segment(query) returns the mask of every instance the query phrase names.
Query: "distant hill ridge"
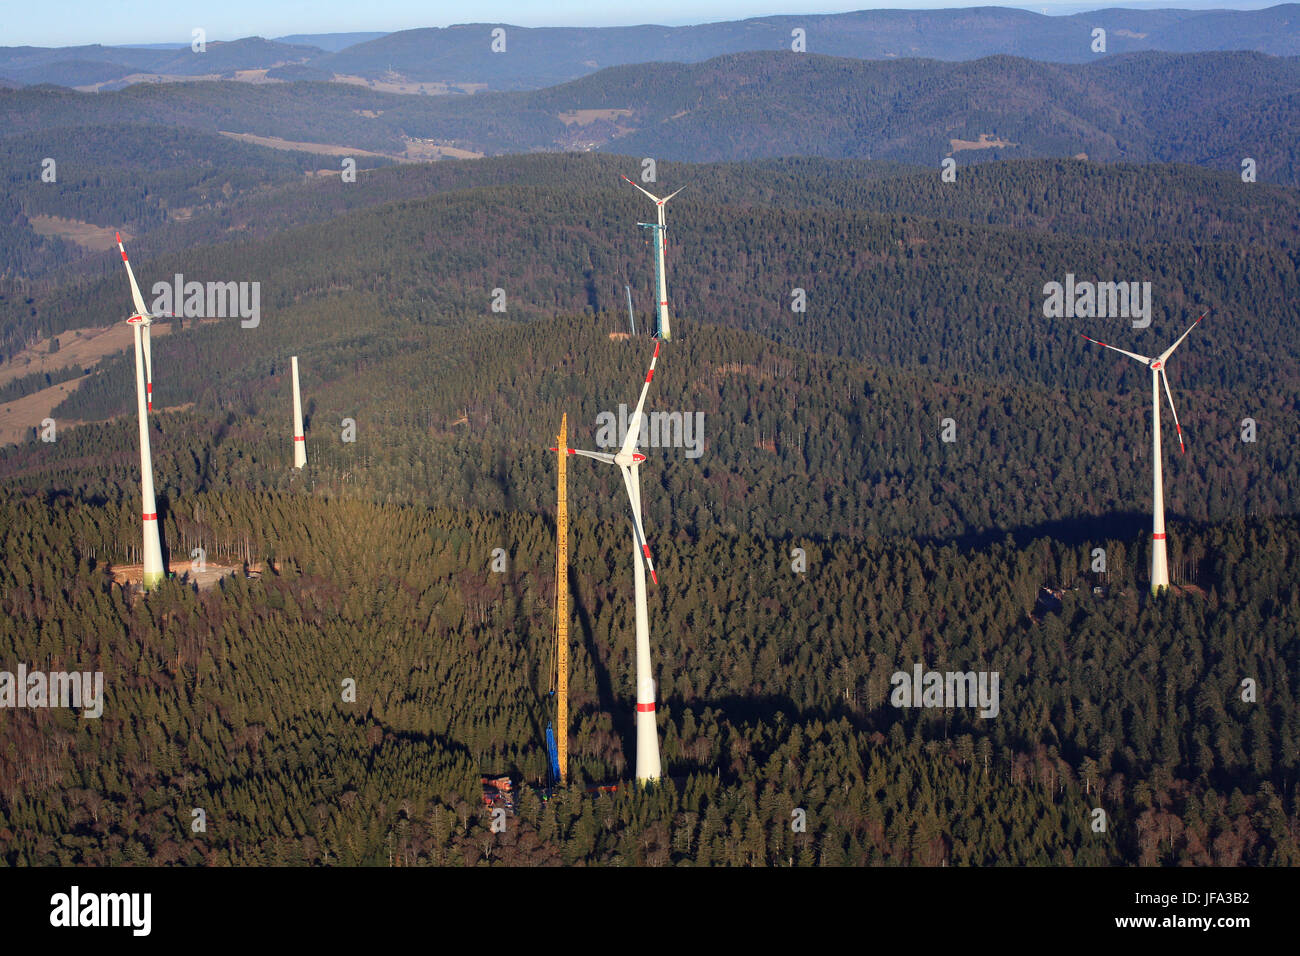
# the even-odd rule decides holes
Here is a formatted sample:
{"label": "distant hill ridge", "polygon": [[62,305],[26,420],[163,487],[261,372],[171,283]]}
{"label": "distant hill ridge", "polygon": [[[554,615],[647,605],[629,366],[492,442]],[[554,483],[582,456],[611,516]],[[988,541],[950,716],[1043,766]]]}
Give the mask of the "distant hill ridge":
{"label": "distant hill ridge", "polygon": [[[570,27],[529,28],[504,24],[476,23],[389,33],[297,34],[272,41],[253,36],[225,43],[209,42],[205,53],[171,49],[88,46],[56,48],[0,47],[0,83],[116,87],[148,77],[158,78],[223,76],[232,79],[239,72],[272,71],[271,78],[288,81],[348,77],[360,82],[439,85],[453,91],[538,89],[589,75],[607,67],[649,62],[695,63],[730,53],[803,49],[807,52],[861,59],[929,58],[956,61],[1006,54],[1044,62],[1077,63],[1138,51],[1189,52],[1248,50],[1276,56],[1300,56],[1300,5],[1291,3],[1260,10],[1110,9],[1059,17],[997,7],[932,10],[866,10],[841,14],[776,16],[686,26]],[[503,29],[504,49],[493,49],[493,29]],[[310,68],[310,72],[273,72],[285,66]],[[1093,30],[1105,30],[1103,53]]]}
{"label": "distant hill ridge", "polygon": [[159,124],[212,132],[246,133],[298,143],[325,144],[421,161],[434,149],[491,155],[539,151],[601,151],[695,162],[805,155],[884,160],[935,167],[949,155],[961,166],[1004,158],[1085,157],[1096,162],[1178,162],[1240,172],[1243,159],[1254,159],[1259,180],[1300,186],[1300,144],[1284,130],[1300,129],[1300,59],[1243,52],[1189,54],[1139,53],[1082,64],[1052,64],[1006,56],[963,62],[913,60],[868,61],[811,54],[734,53],[696,64],[664,63],[618,67],[546,90],[457,97],[401,96],[350,84],[275,84],[203,83],[138,85],[119,92],[91,95],[49,88],[0,91],[0,116],[7,136],[110,124]]}

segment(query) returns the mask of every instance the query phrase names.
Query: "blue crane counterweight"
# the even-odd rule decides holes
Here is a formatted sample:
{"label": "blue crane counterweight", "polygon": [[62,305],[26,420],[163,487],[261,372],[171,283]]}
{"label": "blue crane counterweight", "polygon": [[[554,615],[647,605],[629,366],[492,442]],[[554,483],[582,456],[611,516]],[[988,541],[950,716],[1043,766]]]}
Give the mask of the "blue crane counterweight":
{"label": "blue crane counterweight", "polygon": [[546,731],[546,743],[551,776],[553,785],[559,785],[562,781],[560,770],[558,749],[557,747],[553,723],[548,723]]}

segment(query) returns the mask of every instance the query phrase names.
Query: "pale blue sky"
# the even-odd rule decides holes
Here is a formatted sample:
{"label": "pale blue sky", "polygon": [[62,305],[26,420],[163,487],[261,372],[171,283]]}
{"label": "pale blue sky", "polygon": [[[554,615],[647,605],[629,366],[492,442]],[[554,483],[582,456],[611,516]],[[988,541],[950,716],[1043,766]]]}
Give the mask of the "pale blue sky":
{"label": "pale blue sky", "polygon": [[[194,27],[203,27],[210,42],[256,35],[268,38],[292,34],[398,30],[473,22],[501,22],[523,26],[602,26],[653,23],[676,25],[780,14],[829,13],[871,8],[916,9],[977,6],[981,4],[938,0],[897,0],[881,3],[828,0],[661,0],[610,4],[579,0],[480,0],[472,4],[403,0],[204,0],[196,3],[173,0],[53,0],[49,3],[8,0],[0,17],[0,46],[62,46],[94,43],[115,44],[174,42],[188,44]],[[1081,3],[1076,0],[997,4],[1052,13],[1071,13],[1110,6],[1257,9],[1274,4],[1247,0],[1184,0],[1167,3],[1133,2]]]}

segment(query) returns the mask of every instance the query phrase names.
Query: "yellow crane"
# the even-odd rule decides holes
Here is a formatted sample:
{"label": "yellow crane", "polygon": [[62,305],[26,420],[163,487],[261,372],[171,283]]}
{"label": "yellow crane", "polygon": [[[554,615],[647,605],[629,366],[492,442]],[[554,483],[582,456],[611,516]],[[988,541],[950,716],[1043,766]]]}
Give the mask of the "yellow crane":
{"label": "yellow crane", "polygon": [[553,739],[548,741],[548,750],[553,774],[561,786],[567,785],[568,757],[568,575],[567,462],[567,413],[562,416],[561,430],[557,438],[557,549],[555,615],[555,641],[553,659],[553,687],[556,698],[556,716]]}

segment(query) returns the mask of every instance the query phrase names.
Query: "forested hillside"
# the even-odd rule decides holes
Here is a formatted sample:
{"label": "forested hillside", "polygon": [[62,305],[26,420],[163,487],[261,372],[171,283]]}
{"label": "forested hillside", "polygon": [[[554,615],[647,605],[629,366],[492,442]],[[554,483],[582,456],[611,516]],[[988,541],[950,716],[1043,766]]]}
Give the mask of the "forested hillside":
{"label": "forested hillside", "polygon": [[[1206,308],[1214,310],[1203,336],[1213,342],[1180,357],[1179,375],[1198,385],[1227,387],[1300,381],[1289,331],[1300,301],[1293,192],[1260,193],[1238,180],[1205,180],[1193,173],[1177,191],[1214,190],[1218,197],[1189,205],[1183,221],[1150,219],[1169,206],[1139,192],[1129,173],[1094,174],[1087,164],[1001,164],[952,186],[960,218],[921,218],[909,212],[927,200],[923,177],[898,180],[892,205],[904,212],[879,213],[854,207],[875,202],[870,185],[840,192],[842,206],[785,204],[778,194],[760,205],[749,188],[732,198],[703,182],[704,197],[679,196],[668,222],[675,308],[684,317],[755,331],[790,346],[908,368],[934,368],[1072,387],[1120,385],[1122,367],[1084,351],[1081,333],[1157,353]],[[446,322],[450,316],[489,315],[493,288],[505,289],[510,318],[626,310],[623,285],[632,284],[644,312],[653,265],[637,222],[646,202],[608,167],[576,162],[554,169],[561,183],[472,188],[350,212],[319,225],[148,258],[149,243],[135,257],[145,290],[180,273],[200,281],[258,281],[267,322],[294,304],[351,291],[371,295],[380,314],[420,322]],[[71,281],[48,292],[11,290],[0,303],[0,332],[10,355],[36,336],[111,322],[124,308],[120,263],[104,253],[103,277]],[[1087,280],[1151,282],[1151,324],[1137,330],[1127,318],[1055,319],[1044,317],[1045,285],[1071,275]],[[1060,179],[1085,191],[1057,217],[1047,215]],[[1025,213],[999,195],[1027,190],[1045,195]],[[1093,239],[1111,211],[1122,207],[1114,239]],[[805,291],[806,311],[794,312],[796,287]],[[242,344],[257,351],[265,333],[257,331]],[[1168,169],[1155,182],[1178,181],[1184,171]],[[1050,228],[1014,228],[1036,217]],[[1005,224],[962,223],[962,218],[1002,220]],[[251,203],[240,210],[240,221],[254,216]],[[736,167],[737,182],[755,172]],[[330,192],[317,194],[328,211]]]}
{"label": "forested hillside", "polygon": [[918,59],[872,61],[785,52],[734,53],[693,64],[655,63],[613,67],[587,77],[536,91],[447,97],[403,95],[342,83],[251,84],[230,82],[143,84],[97,95],[44,87],[0,92],[0,115],[11,134],[87,124],[160,123],[212,133],[230,131],[402,155],[414,144],[435,144],[484,154],[600,149],[625,154],[697,162],[793,156],[856,157],[935,166],[948,154],[970,164],[999,159],[1085,156],[1097,162],[1180,162],[1240,173],[1243,158],[1255,159],[1261,181],[1300,185],[1295,139],[1275,132],[1300,126],[1294,93],[1300,73],[1300,58],[1238,52],[1189,54],[1139,53],[1081,64],[1054,64],[1002,55],[957,64]]}
{"label": "forested hillside", "polygon": [[[648,797],[584,795],[582,788],[626,773],[632,652],[622,577],[627,528],[577,517],[574,524],[573,788],[543,804],[527,788],[505,838],[492,834],[475,798],[480,771],[540,779],[554,547],[545,518],[365,504],[318,496],[211,491],[174,505],[167,531],[172,548],[204,544],[212,557],[234,553],[247,537],[280,571],[199,595],[176,582],[137,602],[106,581],[102,566],[131,524],[131,507],[89,507],[73,498],[0,499],[5,552],[32,556],[6,565],[0,637],[19,659],[104,671],[109,701],[97,722],[59,711],[0,711],[9,748],[0,754],[0,829],[5,863],[510,863],[923,864],[1297,864],[1294,822],[1300,717],[1296,702],[1297,524],[1234,523],[1184,532],[1214,585],[1205,595],[1149,604],[1135,597],[1135,564],[1116,541],[1108,600],[1069,595],[1060,614],[1031,618],[1040,580],[1074,575],[1087,555],[1043,541],[970,553],[907,541],[829,542],[813,551],[806,574],[792,573],[785,544],[716,529],[660,542],[661,586],[652,591],[666,772],[684,781]],[[920,661],[930,668],[998,668],[1004,681],[999,719],[888,707],[888,673]],[[1262,688],[1258,703],[1242,703],[1237,688],[1245,676]],[[492,547],[509,550],[508,573],[490,572]],[[1097,806],[1111,819],[1106,835],[1088,827]],[[808,812],[807,833],[790,832],[794,807]],[[357,680],[356,703],[340,702],[343,679]],[[191,832],[192,808],[206,810],[207,832]]]}
{"label": "forested hillside", "polygon": [[[1300,204],[1295,191],[1193,167],[1170,165],[1098,164],[1076,160],[1023,160],[961,168],[958,184],[944,182],[934,170],[866,160],[830,160],[811,157],[710,164],[658,163],[657,179],[690,187],[678,208],[703,204],[791,209],[821,208],[897,213],[1099,239],[1260,242],[1293,246],[1300,235]],[[93,190],[101,222],[121,223],[134,230],[133,248],[144,254],[211,243],[231,236],[262,238],[289,227],[326,221],[345,212],[480,187],[522,186],[567,188],[571,194],[594,194],[623,206],[631,195],[619,177],[639,170],[639,159],[597,154],[538,154],[459,162],[403,165],[365,171],[368,165],[385,166],[383,159],[359,157],[359,179],[351,185],[333,177],[313,177],[246,194],[237,188],[232,197],[208,195],[209,203],[191,208],[188,219],[157,224],[140,216],[109,187]],[[196,162],[192,178],[178,187],[194,192],[205,167],[221,162],[247,173],[264,167],[266,151],[252,147],[245,164],[232,163],[235,144],[223,138],[207,163]],[[56,195],[27,187],[23,206],[29,214],[46,214],[58,207]],[[106,273],[116,267],[110,256],[102,256],[97,269]],[[181,200],[154,190],[168,206]],[[304,167],[328,161],[303,158]]]}
{"label": "forested hillside", "polygon": [[[253,206],[321,169],[340,170],[334,158],[247,144],[231,138],[148,123],[78,126],[0,136],[1,237],[6,251],[0,262],[0,280],[43,277],[94,254],[72,241],[38,234],[31,221],[37,217],[52,217],[127,230],[133,236],[158,229],[171,222],[187,223],[197,215],[221,213],[244,198]],[[392,161],[382,157],[359,155],[354,160],[360,170],[389,165]]]}
{"label": "forested hillside", "polygon": [[[757,337],[685,321],[659,376],[656,408],[698,418],[697,447],[652,448],[645,508],[655,527],[699,533],[715,525],[769,535],[916,535],[946,540],[1052,531],[1071,541],[1137,534],[1150,493],[1149,386],[1146,376],[1076,347],[1095,379],[1092,387],[1069,390],[992,381],[969,374],[894,371],[855,362],[812,357]],[[619,317],[555,319],[524,326],[478,321],[466,328],[395,323],[366,338],[346,330],[357,315],[376,315],[375,299],[350,294],[289,312],[275,328],[206,327],[158,340],[155,398],[164,407],[194,404],[193,410],[161,416],[152,444],[159,494],[175,502],[210,487],[287,488],[289,411],[288,354],[298,354],[305,378],[307,447],[315,488],[350,497],[425,505],[539,511],[553,507],[544,448],[566,410],[579,447],[595,446],[599,414],[634,404],[650,340],[610,341],[605,332]],[[1190,450],[1179,456],[1166,441],[1167,508],[1177,521],[1296,513],[1300,466],[1291,437],[1300,425],[1293,391],[1276,386],[1254,393],[1190,381],[1185,371],[1179,381],[1180,417]],[[112,425],[68,427],[52,445],[36,439],[0,452],[0,473],[19,488],[60,488],[95,501],[136,494],[137,438],[130,411],[132,359],[108,363],[53,413],[57,422],[121,415]],[[618,513],[618,482],[592,472],[593,509],[610,518]],[[1259,425],[1254,443],[1241,440],[1246,406]],[[942,441],[944,418],[954,419],[955,442]],[[1208,329],[1188,350],[1215,348]],[[266,358],[248,360],[252,335]],[[349,417],[356,425],[354,443],[343,440]]]}
{"label": "forested hillside", "polygon": [[[0,860],[7,864],[1263,865],[1300,865],[1300,454],[1300,208],[1287,129],[1296,60],[1145,55],[1065,68],[1003,58],[962,64],[878,63],[772,54],[642,69],[633,91],[670,112],[626,137],[684,134],[682,152],[652,138],[657,193],[686,187],[667,208],[672,341],[662,343],[646,409],[657,415],[641,476],[645,526],[659,576],[648,600],[665,781],[646,792],[633,787],[635,670],[627,499],[614,470],[570,458],[572,787],[546,788],[555,561],[555,432],[564,413],[577,448],[616,445],[607,424],[646,382],[653,260],[642,228],[654,207],[619,176],[639,174],[643,154],[557,153],[399,165],[371,156],[352,183],[335,174],[340,156],[271,150],[217,135],[233,119],[311,141],[327,108],[337,134],[392,146],[471,116],[510,150],[574,103],[613,104],[617,70],[557,90],[483,97],[477,118],[448,103],[332,85],[195,84],[84,97],[52,89],[0,93],[15,122],[3,136],[0,284],[0,413],[24,415],[57,383],[78,385],[0,457],[0,666],[104,672],[104,715],[0,706]],[[120,256],[37,235],[48,216],[123,231],[147,302],[179,280],[256,287],[258,314],[219,317],[172,302],[153,341],[149,437],[163,550],[177,574],[147,594],[114,579],[140,558],[140,462],[133,351],[54,365],[132,308]],[[1162,404],[1171,594],[1150,596],[1151,373],[1080,335],[1153,356],[1205,314],[1168,367],[1185,453]],[[967,163],[945,182],[926,136],[1023,135],[1007,122],[1033,93],[1069,136],[1111,144],[1107,163],[1078,159],[1036,118],[1019,160]],[[914,668],[999,674],[998,712],[891,704],[891,675]],[[1068,280],[1150,283],[1149,317],[1048,315],[1045,285]],[[480,778],[513,777],[519,795],[505,835],[490,831]],[[771,124],[754,99],[766,87],[789,110],[817,91],[820,106],[797,135]],[[292,469],[290,356],[299,358],[308,466]],[[202,589],[185,570],[194,554],[232,573]],[[1239,152],[1258,158],[1261,182],[1242,181]],[[58,155],[59,182],[41,182],[40,156]],[[795,156],[807,134],[830,144],[820,156]],[[624,286],[632,287],[640,335],[630,336]],[[772,157],[687,164],[672,156]]]}
{"label": "forested hillside", "polygon": [[[1030,393],[1006,391],[996,432],[1030,421],[1042,475],[993,465],[985,436],[947,451],[918,425],[881,427],[888,408],[929,420],[954,384],[875,370],[766,345],[761,338],[684,322],[657,379],[661,407],[707,407],[705,455],[652,449],[646,513],[662,584],[652,593],[666,771],[685,782],[648,799],[570,793],[543,804],[526,791],[507,838],[491,837],[473,801],[480,772],[541,779],[552,558],[549,436],[563,407],[589,438],[596,396],[630,392],[646,351],[577,319],[407,331],[324,346],[303,362],[324,378],[318,392],[309,374],[309,473],[289,478],[284,365],[275,363],[264,386],[218,380],[197,398],[220,414],[161,415],[154,437],[166,545],[175,558],[202,546],[212,561],[258,556],[280,571],[200,595],[174,585],[134,605],[103,577],[103,564],[130,559],[136,536],[131,423],[82,428],[4,456],[11,485],[63,491],[7,501],[5,552],[41,555],[31,572],[12,571],[4,624],[21,659],[66,660],[90,652],[123,698],[93,739],[72,719],[45,758],[5,768],[6,794],[27,794],[8,816],[13,862],[382,862],[645,863],[1289,863],[1296,859],[1295,567],[1296,523],[1175,524],[1170,563],[1190,594],[1156,605],[1140,598],[1147,570],[1140,515],[1024,527],[1035,491],[1058,518],[1086,514],[1099,474],[1126,474],[1123,500],[1138,501],[1146,490],[1140,400],[1114,435],[1134,456],[1133,468],[1058,443],[1097,439],[1060,423],[1084,417],[1115,428],[1106,410],[1020,409]],[[628,772],[632,646],[625,599],[626,531],[612,485],[572,468],[575,616],[573,753],[576,783],[604,783]],[[918,716],[886,706],[887,675],[920,659],[927,667],[999,669],[1004,683],[1001,717]],[[879,532],[952,531],[992,502],[992,527],[1022,532],[969,550]],[[220,327],[158,366],[218,365]],[[859,481],[823,498],[822,483],[874,473],[887,458],[904,482]],[[1042,584],[1080,585],[1056,613],[1041,612]],[[778,424],[776,456],[757,443],[792,408],[795,455]],[[333,422],[345,410],[359,419],[359,443],[343,445]],[[204,807],[214,825],[205,839],[186,831],[191,807]],[[336,684],[363,674],[357,705],[337,703]],[[1241,703],[1236,689],[1245,675],[1267,689],[1258,704]],[[1104,840],[1087,825],[1099,805],[1112,821]],[[1278,477],[1279,508],[1294,513],[1293,484]],[[1092,547],[1107,549],[1108,574],[1089,572]],[[792,808],[808,810],[809,833],[789,832]],[[14,716],[17,740],[39,733],[26,713]],[[49,819],[58,840],[34,838],[36,819]],[[495,547],[510,555],[506,574],[490,571]],[[792,547],[807,549],[808,571],[792,571]],[[343,300],[324,319],[367,312]],[[1172,483],[1185,490],[1192,475],[1170,462]],[[845,521],[845,501],[875,527]],[[1274,479],[1261,467],[1236,488]],[[31,617],[64,624],[34,632]],[[1001,472],[1019,492],[990,483]]]}

